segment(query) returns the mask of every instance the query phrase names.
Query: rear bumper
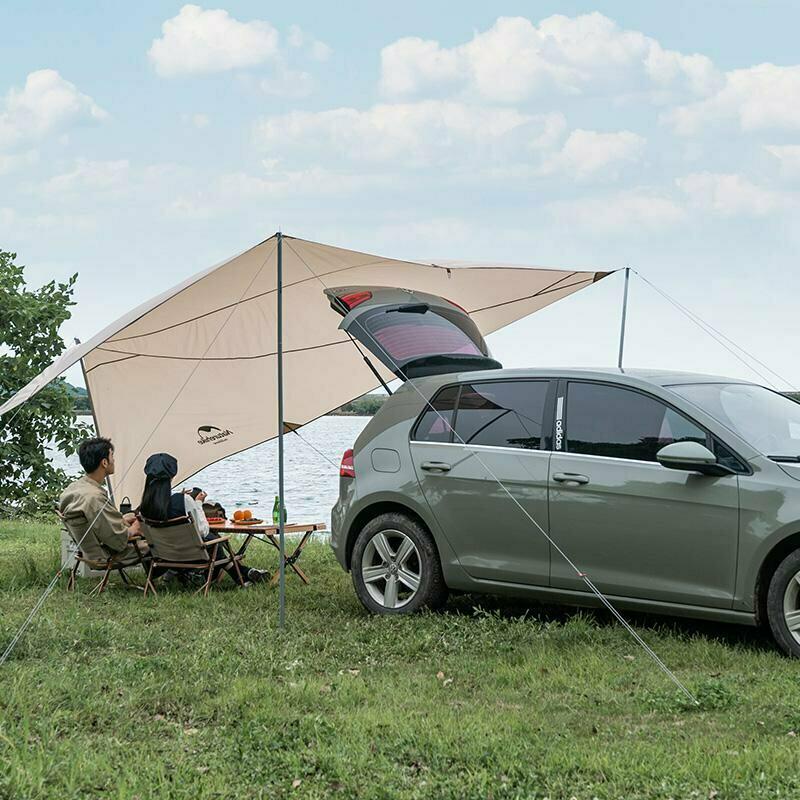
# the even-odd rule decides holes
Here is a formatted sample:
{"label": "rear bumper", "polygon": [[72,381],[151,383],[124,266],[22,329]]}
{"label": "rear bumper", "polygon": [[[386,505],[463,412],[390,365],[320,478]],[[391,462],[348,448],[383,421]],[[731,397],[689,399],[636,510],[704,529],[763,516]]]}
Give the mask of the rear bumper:
{"label": "rear bumper", "polygon": [[337,561],[344,570],[347,571],[347,560],[346,551],[347,529],[345,520],[346,516],[341,499],[333,506],[331,513],[331,533],[329,539],[329,544],[333,551]]}

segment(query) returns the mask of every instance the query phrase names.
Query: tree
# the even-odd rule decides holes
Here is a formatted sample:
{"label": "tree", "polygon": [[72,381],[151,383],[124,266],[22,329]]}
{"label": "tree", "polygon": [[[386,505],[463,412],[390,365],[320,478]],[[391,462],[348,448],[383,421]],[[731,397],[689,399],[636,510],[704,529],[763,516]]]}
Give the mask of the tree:
{"label": "tree", "polygon": [[[64,379],[57,379],[24,404],[0,419],[0,516],[34,515],[49,514],[60,491],[69,479],[64,470],[53,466],[49,455],[54,447],[68,455],[75,453],[78,445],[91,429],[77,421],[74,411],[74,400]],[[37,290],[28,290],[24,275],[24,267],[15,264],[16,254],[0,250],[0,403],[5,401],[44,369],[64,351],[65,345],[59,334],[60,325],[71,317],[72,298],[77,274],[64,283],[49,282]]]}

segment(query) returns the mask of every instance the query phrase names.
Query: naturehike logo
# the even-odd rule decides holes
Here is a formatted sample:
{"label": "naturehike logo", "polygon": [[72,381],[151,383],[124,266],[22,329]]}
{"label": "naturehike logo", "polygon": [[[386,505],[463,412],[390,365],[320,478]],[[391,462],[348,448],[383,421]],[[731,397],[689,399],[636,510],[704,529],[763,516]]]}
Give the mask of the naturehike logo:
{"label": "naturehike logo", "polygon": [[233,434],[231,430],[227,429],[223,430],[214,426],[200,426],[197,430],[199,445],[209,444],[218,444],[224,441]]}

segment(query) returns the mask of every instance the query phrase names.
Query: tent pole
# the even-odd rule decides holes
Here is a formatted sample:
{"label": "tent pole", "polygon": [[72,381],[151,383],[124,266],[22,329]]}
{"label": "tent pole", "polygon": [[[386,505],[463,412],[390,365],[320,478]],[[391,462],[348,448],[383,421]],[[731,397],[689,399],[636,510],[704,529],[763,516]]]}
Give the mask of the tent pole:
{"label": "tent pole", "polygon": [[619,344],[618,363],[618,368],[622,370],[623,362],[624,345],[626,328],[626,320],[628,299],[628,295],[630,268],[626,266],[625,270],[624,287],[622,310]]}
{"label": "tent pole", "polygon": [[279,542],[279,626],[282,630],[285,625],[285,567],[284,558],[285,552],[284,509],[284,448],[283,444],[284,422],[283,393],[283,315],[282,232],[277,232],[277,289],[276,293],[277,315],[277,383],[278,405],[278,488],[279,506],[278,510]]}

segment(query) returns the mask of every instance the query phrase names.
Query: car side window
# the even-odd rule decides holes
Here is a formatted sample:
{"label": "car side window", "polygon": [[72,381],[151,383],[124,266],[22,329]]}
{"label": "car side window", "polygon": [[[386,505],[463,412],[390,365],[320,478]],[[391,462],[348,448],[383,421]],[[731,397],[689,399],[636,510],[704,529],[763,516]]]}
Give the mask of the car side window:
{"label": "car side window", "polygon": [[727,467],[737,473],[744,474],[748,472],[747,467],[742,462],[728,447],[724,445],[718,440],[714,438],[714,445],[713,450],[720,464]]}
{"label": "car side window", "polygon": [[542,435],[542,426],[549,384],[548,381],[518,380],[514,381],[477,383],[463,385],[459,399],[455,427],[456,435],[453,441],[466,444],[540,450]]}
{"label": "car side window", "polygon": [[657,462],[656,454],[662,447],[675,442],[694,441],[707,446],[708,438],[706,432],[687,418],[655,398],[627,388],[592,383],[572,382],[568,385],[566,411],[566,450],[570,452],[652,462]]}
{"label": "car side window", "polygon": [[450,442],[456,402],[458,397],[459,386],[451,386],[443,389],[436,395],[420,418],[412,434],[412,439],[416,441],[441,442]]}

